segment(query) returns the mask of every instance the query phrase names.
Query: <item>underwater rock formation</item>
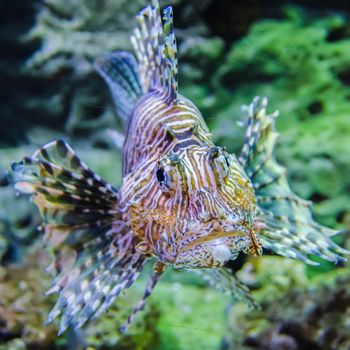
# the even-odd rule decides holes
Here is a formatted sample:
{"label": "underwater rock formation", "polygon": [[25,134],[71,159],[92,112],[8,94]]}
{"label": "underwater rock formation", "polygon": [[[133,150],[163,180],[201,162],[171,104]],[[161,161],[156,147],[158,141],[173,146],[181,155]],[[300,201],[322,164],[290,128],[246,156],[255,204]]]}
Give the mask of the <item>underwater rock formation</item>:
{"label": "underwater rock formation", "polygon": [[136,336],[121,336],[118,330],[123,323],[129,308],[138,296],[137,291],[133,290],[118,305],[114,305],[106,315],[97,323],[89,325],[88,329],[84,332],[75,333],[73,330],[69,330],[64,337],[58,337],[56,324],[44,325],[47,316],[54,303],[55,297],[43,295],[48,290],[51,278],[44,270],[48,262],[48,255],[40,252],[27,258],[24,265],[11,265],[6,267],[0,267],[0,349],[13,350],[38,348],[43,349],[83,349],[86,345],[96,349],[131,349],[148,347],[157,342],[157,334],[152,330],[159,317],[159,312],[151,309],[146,311],[141,320],[134,326],[133,331]]}
{"label": "underwater rock formation", "polygon": [[[46,312],[52,304],[52,300],[44,296],[43,293],[48,286],[48,277],[40,269],[27,265],[25,266],[9,266],[6,268],[0,267],[0,292],[1,296],[0,309],[0,344],[4,344],[15,339],[20,338],[24,344],[40,344],[45,347],[48,344],[52,343],[56,336],[54,326],[42,327],[46,316]],[[39,260],[43,259],[45,260],[43,256],[35,256]]]}

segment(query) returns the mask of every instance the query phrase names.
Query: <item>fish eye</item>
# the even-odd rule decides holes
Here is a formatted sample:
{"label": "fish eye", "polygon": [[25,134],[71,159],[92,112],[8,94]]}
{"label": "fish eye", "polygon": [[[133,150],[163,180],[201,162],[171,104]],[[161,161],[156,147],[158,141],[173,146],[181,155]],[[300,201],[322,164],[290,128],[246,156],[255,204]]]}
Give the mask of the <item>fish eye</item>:
{"label": "fish eye", "polygon": [[224,160],[227,168],[231,167],[230,166],[230,161],[228,156],[226,155],[224,155]]}
{"label": "fish eye", "polygon": [[163,169],[158,169],[156,172],[156,176],[159,183],[164,183],[165,181],[165,173]]}
{"label": "fish eye", "polygon": [[221,179],[223,180],[229,175],[230,161],[229,156],[224,154],[222,154],[215,161],[218,173]]}
{"label": "fish eye", "polygon": [[177,154],[171,153],[160,158],[157,163],[157,168],[155,172],[155,175],[157,179],[158,183],[160,187],[163,192],[171,192],[176,190],[179,178],[178,167],[180,163],[180,160]]}
{"label": "fish eye", "polygon": [[224,148],[214,146],[210,148],[209,153],[209,161],[211,164],[216,177],[218,182],[221,184],[223,184],[226,178],[229,176],[231,164],[231,157],[226,151]]}
{"label": "fish eye", "polygon": [[229,175],[231,163],[231,159],[229,154],[226,153],[225,149],[217,147],[212,147],[209,152],[210,161],[211,161],[213,165],[215,170],[214,171],[217,175],[219,181],[221,182],[225,180]]}
{"label": "fish eye", "polygon": [[156,176],[158,183],[160,187],[163,192],[169,192],[169,190],[172,186],[171,185],[170,177],[168,173],[162,168],[158,168],[156,172]]}

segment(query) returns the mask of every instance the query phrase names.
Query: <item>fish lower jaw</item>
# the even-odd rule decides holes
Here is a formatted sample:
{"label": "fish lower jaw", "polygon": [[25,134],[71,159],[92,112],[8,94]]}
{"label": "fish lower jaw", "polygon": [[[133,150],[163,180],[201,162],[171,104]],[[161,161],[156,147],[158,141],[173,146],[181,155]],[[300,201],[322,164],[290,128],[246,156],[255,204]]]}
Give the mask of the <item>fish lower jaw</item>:
{"label": "fish lower jaw", "polygon": [[227,236],[225,237],[218,237],[202,242],[193,242],[184,246],[180,249],[176,258],[173,264],[175,268],[217,268],[223,266],[227,261],[236,259],[239,252],[247,248],[251,242],[248,236]]}
{"label": "fish lower jaw", "polygon": [[213,244],[219,240],[222,240],[226,238],[242,238],[240,239],[250,238],[244,232],[240,231],[227,231],[229,232],[221,231],[215,231],[207,235],[203,236],[202,236],[186,243],[181,246],[178,252],[182,253],[186,251],[202,244],[208,243]]}

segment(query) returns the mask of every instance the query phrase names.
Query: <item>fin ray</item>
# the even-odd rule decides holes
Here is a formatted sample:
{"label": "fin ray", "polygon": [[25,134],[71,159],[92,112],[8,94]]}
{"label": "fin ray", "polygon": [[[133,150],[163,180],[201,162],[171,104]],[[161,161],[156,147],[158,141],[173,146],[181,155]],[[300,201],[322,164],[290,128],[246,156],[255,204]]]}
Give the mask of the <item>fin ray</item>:
{"label": "fin ray", "polygon": [[278,135],[275,129],[275,120],[278,113],[266,114],[267,102],[266,98],[259,100],[257,97],[247,109],[248,113],[247,129],[244,143],[239,160],[253,184],[257,200],[258,210],[257,219],[262,221],[267,226],[259,233],[263,246],[283,256],[300,259],[309,264],[318,264],[309,258],[310,255],[315,255],[335,263],[346,260],[343,256],[350,253],[333,242],[330,237],[340,232],[321,226],[313,220],[311,208],[311,203],[299,197],[290,189],[285,168],[278,164],[274,157],[273,151]]}
{"label": "fin ray", "polygon": [[165,94],[169,101],[176,101],[178,94],[178,71],[177,48],[176,40],[173,29],[173,12],[170,6],[165,9],[163,13],[164,24],[162,21],[158,1],[153,0],[151,5],[149,5],[139,14],[137,18],[139,25],[135,29],[131,40],[138,59],[141,82],[144,94],[154,90]]}
{"label": "fin ray", "polygon": [[139,312],[145,307],[147,299],[148,299],[163,273],[165,269],[165,267],[162,263],[158,262],[154,264],[154,271],[147,284],[142,298],[137,304],[134,308],[132,312],[128,317],[126,321],[122,327],[121,326],[120,331],[121,333],[125,333],[127,330],[130,324],[132,323],[136,316],[138,312]]}
{"label": "fin ray", "polygon": [[69,325],[79,328],[89,319],[105,310],[123,290],[129,288],[138,276],[147,258],[137,253],[134,248],[132,232],[122,219],[118,204],[118,191],[107,183],[85,165],[67,143],[60,139],[46,145],[34,153],[32,157],[28,157],[12,166],[12,178],[18,190],[32,195],[34,203],[38,206],[43,218],[44,239],[47,246],[54,250],[55,258],[50,270],[56,275],[48,293],[59,293],[58,299],[48,318],[48,323],[62,313],[59,333],[63,333]]}
{"label": "fin ray", "polygon": [[221,291],[230,295],[234,301],[242,301],[246,303],[250,308],[255,309],[259,309],[260,307],[258,303],[254,299],[248,287],[243,283],[240,280],[235,274],[228,269],[224,267],[216,269],[203,269],[196,271],[199,274],[212,286],[219,291]]}

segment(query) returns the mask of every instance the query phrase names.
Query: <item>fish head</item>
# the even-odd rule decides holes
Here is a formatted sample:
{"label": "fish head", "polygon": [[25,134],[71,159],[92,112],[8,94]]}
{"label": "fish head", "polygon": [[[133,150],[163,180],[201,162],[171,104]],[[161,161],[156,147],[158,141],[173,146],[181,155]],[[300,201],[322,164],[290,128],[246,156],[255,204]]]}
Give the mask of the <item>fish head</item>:
{"label": "fish head", "polygon": [[187,173],[187,197],[188,203],[181,238],[178,243],[177,255],[174,264],[176,268],[220,267],[228,261],[236,258],[240,251],[256,256],[261,255],[261,246],[257,235],[258,231],[255,219],[256,203],[253,185],[235,156],[230,154],[223,148],[214,146],[209,148],[187,150],[181,158]]}
{"label": "fish head", "polygon": [[138,227],[142,227],[143,231],[139,236],[143,237],[151,247],[152,253],[160,258],[163,262],[171,264],[178,269],[184,268],[221,267],[229,260],[235,259],[240,251],[253,255],[261,255],[261,250],[254,224],[256,207],[254,190],[252,184],[234,155],[228,154],[222,147],[201,147],[197,146],[168,153],[159,157],[149,176],[150,181],[146,187],[147,194],[135,207]]}

